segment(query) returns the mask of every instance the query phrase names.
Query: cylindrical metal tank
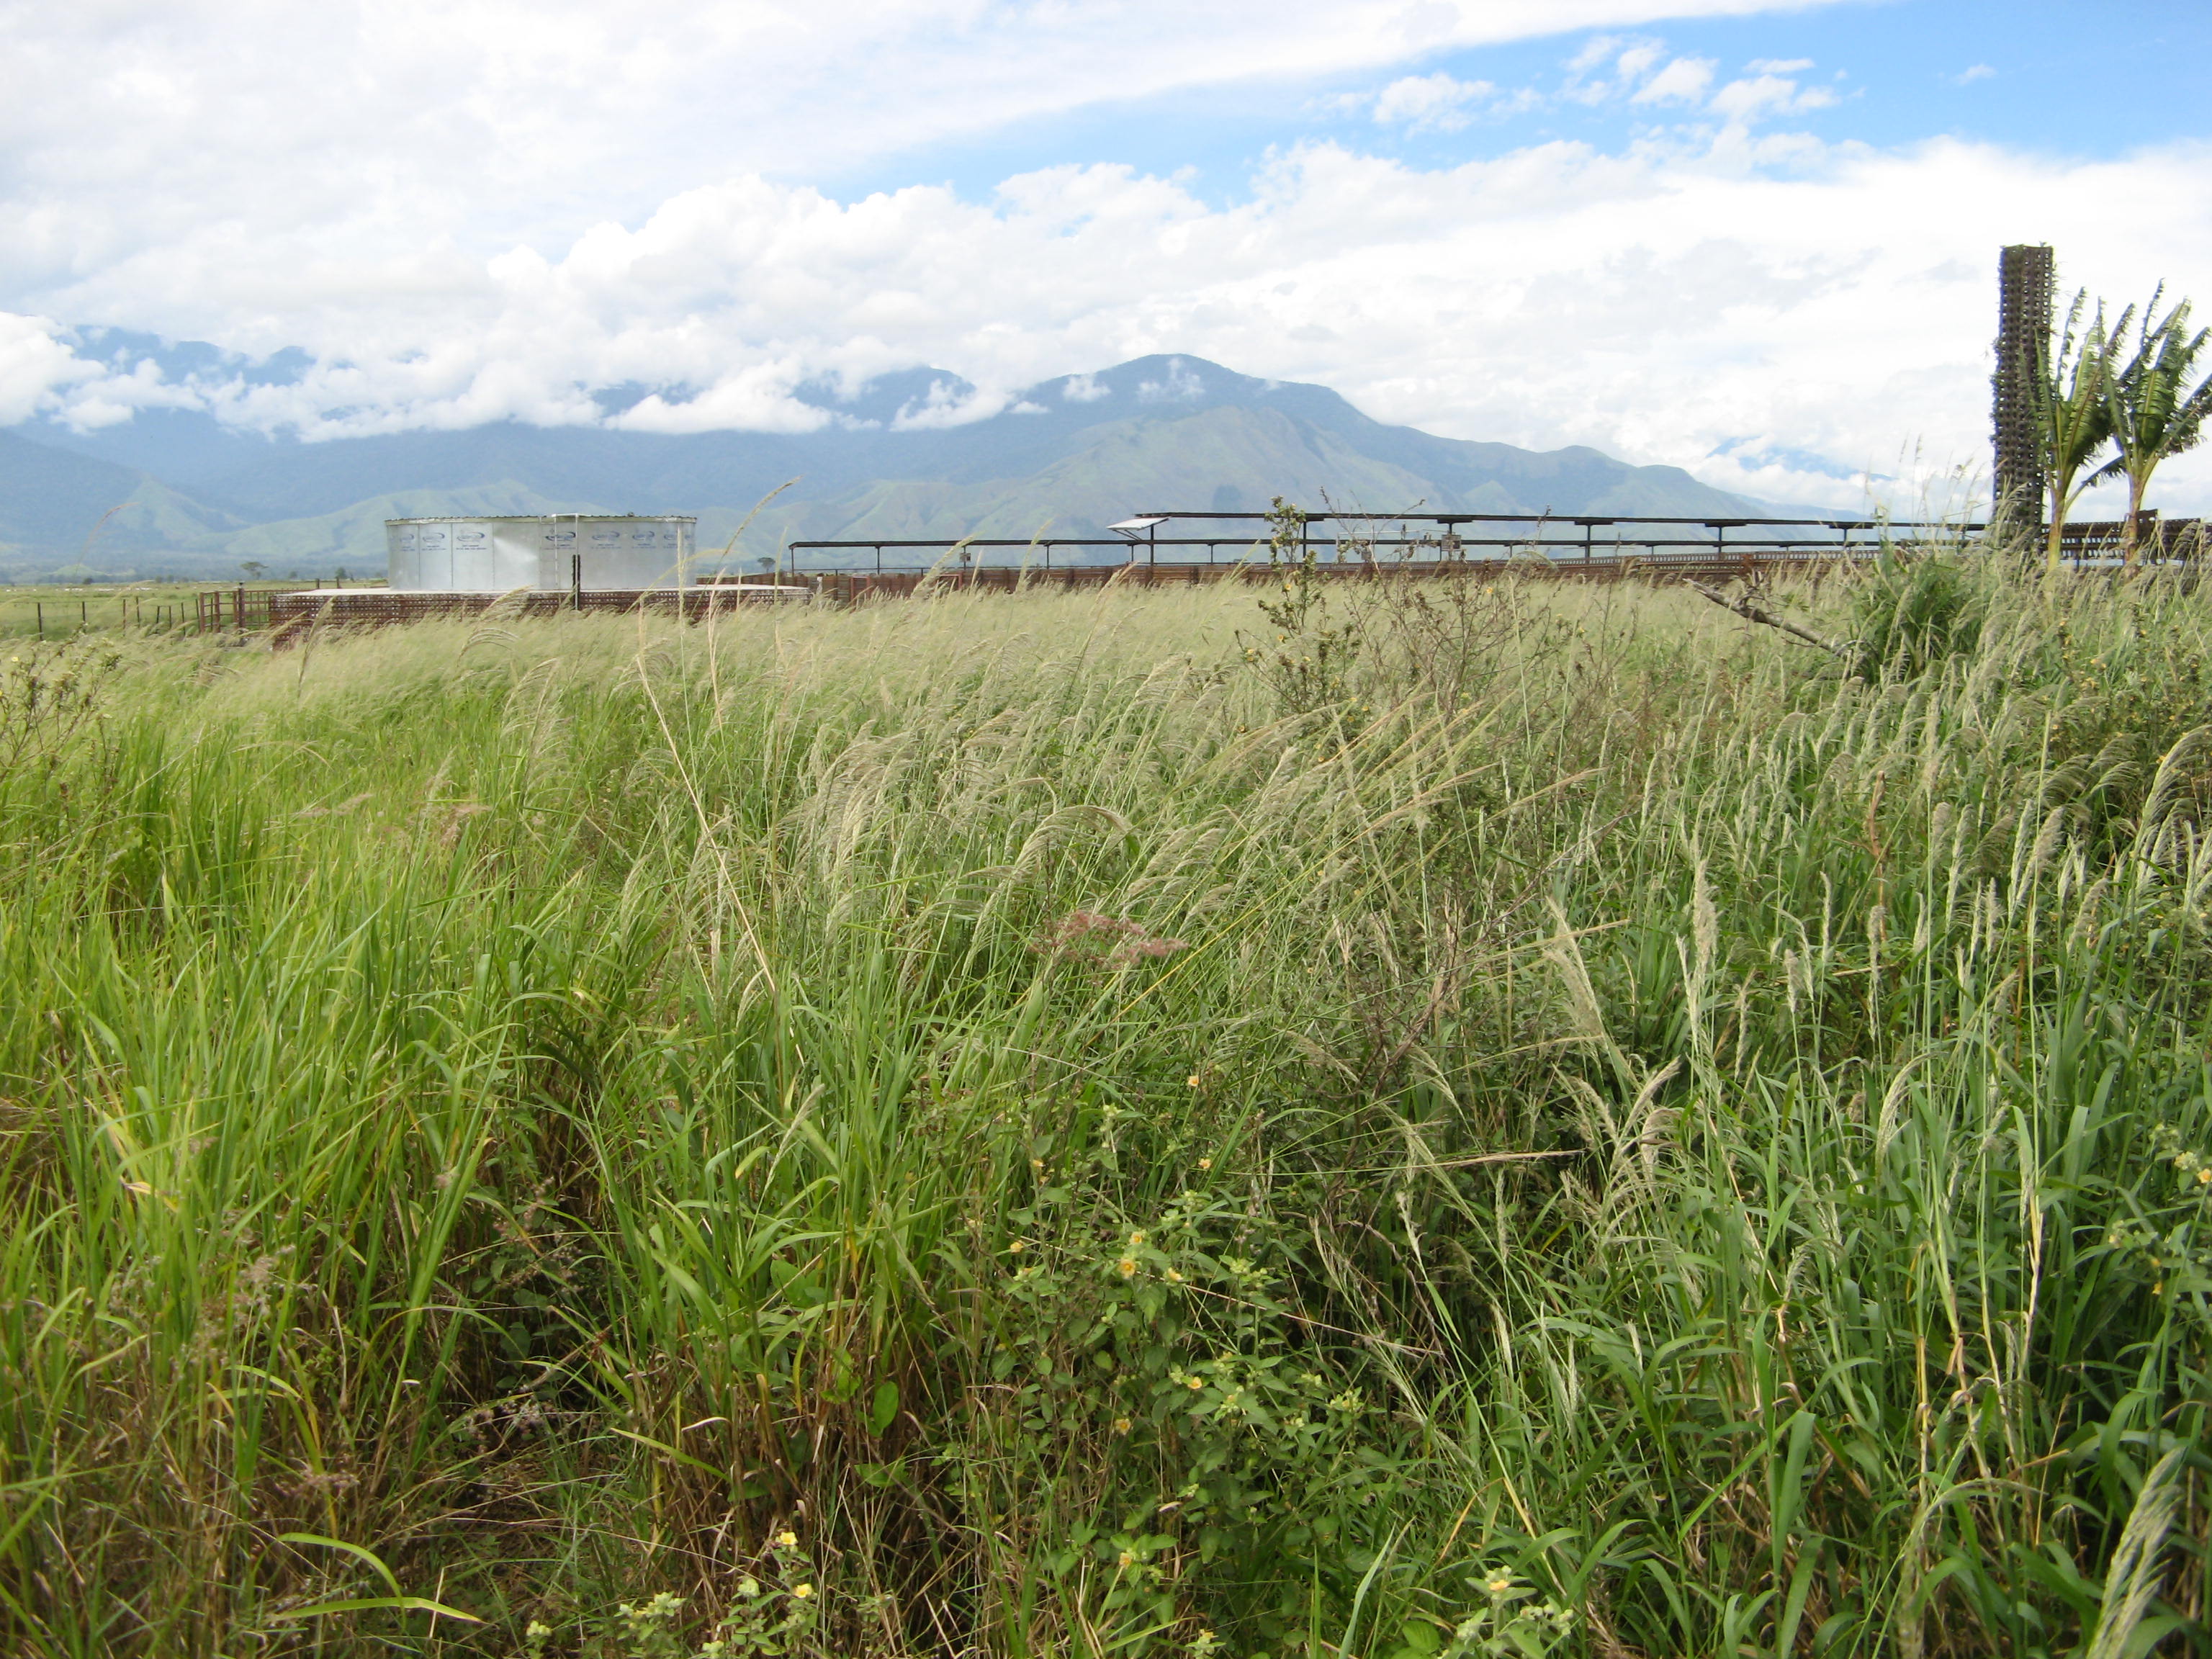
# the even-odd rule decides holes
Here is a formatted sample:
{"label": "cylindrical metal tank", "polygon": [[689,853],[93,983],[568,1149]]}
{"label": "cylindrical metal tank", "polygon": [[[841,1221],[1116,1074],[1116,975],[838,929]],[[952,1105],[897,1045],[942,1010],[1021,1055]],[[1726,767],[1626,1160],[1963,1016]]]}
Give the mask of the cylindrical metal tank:
{"label": "cylindrical metal tank", "polygon": [[520,588],[592,592],[690,587],[696,518],[685,516],[536,515],[387,520],[388,586],[393,591],[501,592]]}

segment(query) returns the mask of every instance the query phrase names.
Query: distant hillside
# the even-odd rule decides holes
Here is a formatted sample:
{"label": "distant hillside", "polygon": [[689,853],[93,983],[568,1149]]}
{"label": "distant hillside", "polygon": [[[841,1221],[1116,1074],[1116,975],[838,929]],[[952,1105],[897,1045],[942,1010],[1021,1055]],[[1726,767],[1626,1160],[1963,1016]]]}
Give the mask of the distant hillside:
{"label": "distant hillside", "polygon": [[0,431],[0,572],[27,566],[44,569],[85,559],[99,568],[127,568],[150,550],[170,550],[203,543],[243,523],[140,470],[34,440],[18,429]]}
{"label": "distant hillside", "polygon": [[[34,422],[0,433],[0,569],[22,574],[76,562],[100,514],[121,501],[85,559],[95,568],[221,575],[249,558],[279,572],[381,568],[383,517],[410,514],[597,510],[697,513],[702,548],[723,543],[763,495],[795,479],[747,532],[738,557],[763,557],[787,538],[1093,536],[1132,511],[1171,507],[1255,511],[1274,496],[1363,509],[1668,515],[1742,514],[1760,509],[1672,467],[1634,467],[1585,447],[1543,452],[1455,440],[1375,422],[1326,387],[1252,379],[1194,357],[1155,356],[1030,387],[1006,412],[959,426],[899,428],[900,420],[972,391],[953,376],[921,370],[883,378],[846,397],[823,387],[805,394],[836,420],[808,434],[723,432],[672,436],[593,428],[538,428],[517,424],[308,443],[231,432],[204,415],[170,411],[85,435]],[[634,387],[605,399],[617,409],[645,394]]]}

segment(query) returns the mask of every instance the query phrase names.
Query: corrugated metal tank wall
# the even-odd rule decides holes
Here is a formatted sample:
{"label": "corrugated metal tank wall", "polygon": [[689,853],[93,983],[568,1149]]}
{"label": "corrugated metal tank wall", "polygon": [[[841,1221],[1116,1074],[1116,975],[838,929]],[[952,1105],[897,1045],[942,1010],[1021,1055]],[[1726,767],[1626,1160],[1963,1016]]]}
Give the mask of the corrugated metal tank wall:
{"label": "corrugated metal tank wall", "polygon": [[388,586],[394,591],[501,592],[523,588],[568,591],[578,578],[587,592],[690,586],[695,519],[687,517],[548,515],[534,517],[444,518],[387,520]]}

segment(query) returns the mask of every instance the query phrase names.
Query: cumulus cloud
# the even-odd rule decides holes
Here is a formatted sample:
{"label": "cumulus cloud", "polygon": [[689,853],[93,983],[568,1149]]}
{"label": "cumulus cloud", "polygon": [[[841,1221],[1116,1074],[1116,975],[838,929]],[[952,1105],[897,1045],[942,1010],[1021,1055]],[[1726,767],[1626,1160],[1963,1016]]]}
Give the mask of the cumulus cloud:
{"label": "cumulus cloud", "polygon": [[1595,37],[1567,62],[1558,97],[1590,106],[1623,102],[1638,106],[1707,113],[1738,127],[1825,107],[1836,102],[1834,92],[1824,87],[1802,88],[1794,77],[1814,67],[1813,59],[1756,59],[1746,65],[1747,74],[1713,90],[1719,67],[1717,59],[1669,53],[1663,41],[1653,38]]}
{"label": "cumulus cloud", "polygon": [[[802,428],[829,417],[793,395],[805,382],[932,364],[966,377],[975,392],[913,406],[908,425],[969,418],[1048,377],[1154,352],[1211,359],[1260,376],[1329,383],[1376,416],[1460,436],[1548,447],[1580,441],[1771,498],[1862,507],[1859,473],[1894,474],[1904,495],[1984,453],[1995,247],[2031,234],[2060,246],[2066,281],[2125,298],[2166,275],[2182,290],[2212,288],[2212,145],[2185,144],[2114,161],[2074,164],[1946,139],[1889,153],[1853,144],[1797,147],[1773,170],[1717,137],[1702,145],[1640,145],[1625,155],[1553,143],[1452,167],[1420,168],[1330,143],[1273,160],[1245,202],[1211,207],[1179,185],[1121,167],[1055,168],[1021,176],[988,204],[935,186],[848,201],[751,177],[682,193],[637,226],[599,225],[551,258],[519,252],[485,263],[454,314],[434,325],[364,319],[357,334],[380,343],[289,385],[208,384],[203,396],[229,420],[326,432],[602,417],[584,388],[627,383],[665,388],[617,418],[640,429]],[[55,356],[50,326],[14,323],[0,339],[21,343],[52,398],[129,399],[136,380],[110,366],[89,378]],[[2177,463],[2166,494],[2212,494],[2212,468]],[[1157,397],[1188,396],[1200,371],[1188,362],[1158,382]],[[1079,375],[1058,392],[1079,402],[1104,389]]]}
{"label": "cumulus cloud", "polygon": [[1088,6],[1023,0],[101,0],[95,5],[0,5],[0,303],[66,317],[130,318],[143,326],[275,347],[298,335],[301,313],[341,314],[368,296],[431,314],[468,288],[487,255],[516,243],[550,248],[600,218],[630,224],[701,181],[755,173],[785,181],[818,179],[936,143],[972,139],[1096,103],[1202,91],[1230,79],[1283,82],[1396,67],[1419,53],[1672,15],[1758,11],[1775,0],[1124,0]]}
{"label": "cumulus cloud", "polygon": [[1151,402],[1193,401],[1203,396],[1205,389],[1202,378],[1196,370],[1178,358],[1170,358],[1166,377],[1161,381],[1145,380],[1139,383],[1137,390],[1139,401]]}
{"label": "cumulus cloud", "polygon": [[[963,424],[1006,410],[1010,400],[1005,395],[972,387],[963,387],[942,379],[933,379],[924,395],[903,404],[891,422],[891,429],[900,431],[941,429]],[[1031,403],[1016,406],[1034,413],[1039,408]]]}
{"label": "cumulus cloud", "polygon": [[[1698,92],[1710,81],[1713,64],[1705,64],[1703,78],[1698,78],[1694,59],[1685,67],[1680,60],[1670,60],[1665,44],[1657,39],[1595,35],[1566,62],[1559,95],[1567,100],[1593,106],[1626,99],[1634,101],[1656,78],[1671,76],[1672,86],[1694,85]],[[1662,99],[1677,95],[1671,90],[1658,94]]]}
{"label": "cumulus cloud", "polygon": [[1955,85],[1963,86],[1995,76],[1997,72],[1993,67],[1986,64],[1976,63],[1950,78]]}
{"label": "cumulus cloud", "polygon": [[1717,65],[1713,60],[1677,57],[1644,82],[1632,95],[1636,103],[1677,101],[1694,103],[1701,100],[1712,82]]}
{"label": "cumulus cloud", "polygon": [[1831,105],[1836,100],[1832,91],[1824,87],[1802,88],[1792,79],[1770,72],[1729,82],[1713,94],[1708,107],[1733,123],[1744,124],[1763,118],[1800,113]]}
{"label": "cumulus cloud", "polygon": [[1457,131],[1474,119],[1474,107],[1492,97],[1497,89],[1490,81],[1461,81],[1440,71],[1428,76],[1404,77],[1388,85],[1372,100],[1372,117],[1378,124],[1401,125],[1413,131]]}
{"label": "cumulus cloud", "polygon": [[[108,378],[99,365],[80,359],[53,322],[43,318],[0,313],[0,425],[23,422],[41,410],[58,406],[70,393]],[[80,422],[87,426],[109,423],[97,412],[91,412]],[[128,417],[127,407],[113,418]]]}

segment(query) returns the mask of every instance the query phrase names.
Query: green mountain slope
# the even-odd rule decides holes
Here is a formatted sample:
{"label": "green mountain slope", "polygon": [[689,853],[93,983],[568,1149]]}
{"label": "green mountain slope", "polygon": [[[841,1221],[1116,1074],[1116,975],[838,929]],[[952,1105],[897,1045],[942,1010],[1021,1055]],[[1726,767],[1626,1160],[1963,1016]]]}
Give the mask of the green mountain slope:
{"label": "green mountain slope", "polygon": [[318,573],[341,566],[356,573],[382,573],[386,557],[386,519],[478,514],[491,515],[602,511],[599,503],[550,496],[509,479],[495,484],[456,489],[416,489],[378,495],[332,513],[259,525],[238,531],[196,538],[176,550],[180,559],[206,562],[209,574],[233,574],[240,562],[252,559],[279,573],[295,568]]}
{"label": "green mountain slope", "polygon": [[[1668,468],[1630,468],[1590,451],[1579,453],[1596,465],[1504,468],[1512,483],[1460,464],[1439,467],[1453,482],[1420,472],[1398,459],[1457,459],[1382,443],[1364,450],[1354,437],[1278,408],[1223,405],[1186,415],[1139,416],[1087,428],[1082,447],[1030,474],[962,483],[933,480],[884,480],[818,501],[781,499],[759,513],[738,548],[748,563],[772,555],[780,542],[796,540],[894,540],[972,536],[996,539],[1100,538],[1108,525],[1139,510],[1262,511],[1275,495],[1310,507],[1383,514],[1418,510],[1540,514],[1548,509],[1598,514],[1743,515],[1747,504]],[[744,514],[728,510],[702,515],[702,546],[727,540]],[[1255,526],[1232,523],[1183,530],[1184,534],[1224,533],[1223,551],[1252,539]],[[808,554],[808,565],[870,562],[866,551]]]}
{"label": "green mountain slope", "polygon": [[1407,508],[1439,495],[1436,484],[1400,467],[1359,453],[1334,436],[1274,410],[1219,407],[1178,419],[1133,419],[1090,428],[1086,446],[1030,475],[964,484],[887,480],[827,500],[774,506],[762,514],[746,543],[756,554],[774,538],[910,538],[973,535],[994,538],[1095,538],[1140,506],[1170,502],[1229,510],[1259,510],[1276,494],[1318,506],[1324,495],[1338,502]]}
{"label": "green mountain slope", "polygon": [[81,562],[94,568],[125,574],[145,563],[162,564],[172,549],[234,526],[237,520],[137,469],[63,451],[0,430],[0,574],[14,577],[49,570],[62,562]]}
{"label": "green mountain slope", "polygon": [[1385,514],[1419,508],[1528,514],[1753,515],[1761,509],[1671,467],[1633,466],[1583,447],[1544,453],[1446,438],[1373,420],[1327,387],[1256,380],[1195,358],[1158,356],[1034,386],[1000,413],[952,427],[906,426],[916,410],[965,394],[956,378],[916,369],[844,393],[806,390],[833,420],[815,433],[658,434],[600,427],[539,428],[514,424],[306,443],[214,430],[206,417],[181,414],[91,434],[25,426],[0,434],[0,565],[74,562],[90,525],[116,500],[131,503],[101,531],[98,545],[122,566],[157,562],[180,574],[227,576],[248,560],[283,573],[381,565],[383,518],[407,514],[596,510],[698,514],[702,548],[720,549],[769,492],[796,480],[749,525],[734,556],[750,565],[793,539],[1098,538],[1109,524],[1141,510],[1262,510],[1272,496]]}

